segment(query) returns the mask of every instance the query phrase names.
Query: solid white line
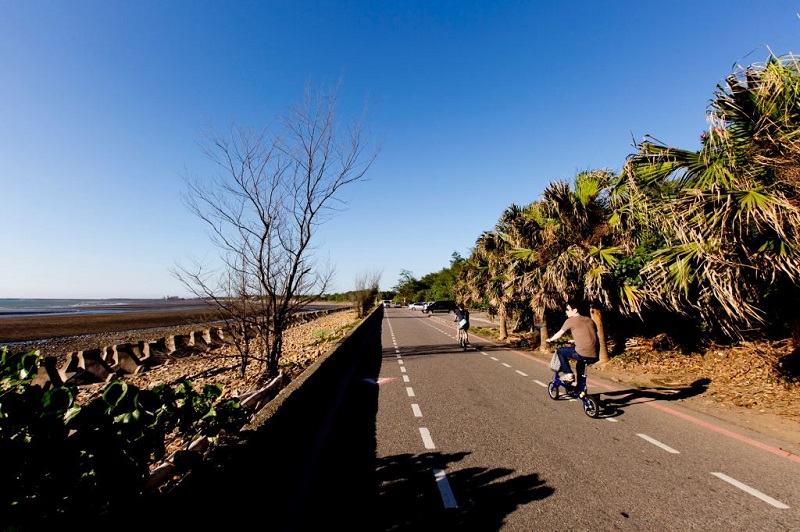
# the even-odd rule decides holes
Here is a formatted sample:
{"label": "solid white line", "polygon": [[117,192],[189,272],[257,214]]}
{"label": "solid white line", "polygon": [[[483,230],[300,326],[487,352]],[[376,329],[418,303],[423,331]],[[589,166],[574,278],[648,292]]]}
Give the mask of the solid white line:
{"label": "solid white line", "polygon": [[420,431],[421,436],[426,449],[434,449],[436,448],[433,442],[428,429],[424,427],[420,427],[419,431]]}
{"label": "solid white line", "polygon": [[409,397],[414,397],[415,395],[413,390],[412,387],[406,387],[407,393]]}
{"label": "solid white line", "polygon": [[418,404],[415,403],[411,405],[412,409],[412,413],[413,412],[415,417],[422,417],[421,409],[420,408]]}
{"label": "solid white line", "polygon": [[434,476],[442,498],[443,503],[445,508],[458,508],[458,506],[449,484],[447,477],[444,471],[439,469],[434,469]]}
{"label": "solid white line", "polygon": [[517,373],[524,377],[525,377],[529,376],[525,373],[519,370],[515,370],[516,372]]}
{"label": "solid white line", "polygon": [[788,509],[789,506],[749,486],[720,472],[712,472],[711,474],[754,496],[771,505],[780,509]]}
{"label": "solid white line", "polygon": [[403,375],[403,381],[407,383],[408,382],[410,382],[410,377],[409,379],[408,375]]}
{"label": "solid white line", "polygon": [[636,435],[657,446],[670,453],[675,454],[679,454],[679,451],[676,450],[644,434],[640,433]]}

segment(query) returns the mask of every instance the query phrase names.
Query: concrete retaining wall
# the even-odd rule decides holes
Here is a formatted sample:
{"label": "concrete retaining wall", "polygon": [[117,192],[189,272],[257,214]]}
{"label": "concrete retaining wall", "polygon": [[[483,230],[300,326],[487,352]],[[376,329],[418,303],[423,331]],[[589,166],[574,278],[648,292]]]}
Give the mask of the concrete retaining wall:
{"label": "concrete retaining wall", "polygon": [[[332,523],[346,523],[355,518],[361,521],[370,509],[369,499],[375,492],[376,423],[380,369],[382,358],[381,331],[384,313],[379,305],[363,322],[294,380],[256,414],[238,442],[217,446],[172,489],[151,501],[144,517],[159,515],[159,526],[205,529],[221,526],[227,528],[252,527],[254,517],[261,527],[271,530],[322,530]],[[125,519],[129,521],[133,513],[127,513]]]}

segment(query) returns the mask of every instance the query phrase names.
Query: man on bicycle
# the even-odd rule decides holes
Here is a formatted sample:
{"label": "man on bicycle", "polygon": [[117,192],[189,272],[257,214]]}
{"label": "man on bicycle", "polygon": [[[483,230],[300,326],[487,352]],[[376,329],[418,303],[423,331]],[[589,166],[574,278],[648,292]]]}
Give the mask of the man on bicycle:
{"label": "man on bicycle", "polygon": [[457,339],[462,329],[465,340],[465,344],[469,344],[468,338],[469,320],[469,311],[465,307],[463,303],[458,303],[454,311],[455,315],[455,319],[457,330]]}
{"label": "man on bicycle", "polygon": [[[586,362],[591,363],[597,361],[599,354],[599,343],[596,325],[590,317],[581,314],[580,309],[583,305],[576,300],[572,299],[567,302],[566,309],[567,319],[559,330],[545,341],[549,343],[559,338],[567,332],[571,332],[573,340],[573,345],[560,347],[556,350],[561,366],[559,371],[564,373],[562,380],[566,382],[573,382],[576,388],[580,388],[582,384],[580,380],[584,374]],[[578,375],[578,380],[573,374],[570,366],[569,359],[576,360],[576,371]]]}

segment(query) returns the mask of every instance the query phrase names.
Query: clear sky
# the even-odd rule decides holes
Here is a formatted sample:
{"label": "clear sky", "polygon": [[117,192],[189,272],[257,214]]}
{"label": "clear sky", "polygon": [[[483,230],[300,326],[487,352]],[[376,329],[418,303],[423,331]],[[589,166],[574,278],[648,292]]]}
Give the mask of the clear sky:
{"label": "clear sky", "polygon": [[336,266],[334,293],[352,290],[357,276],[379,272],[382,290],[395,287],[404,268],[418,278],[448,266],[454,251],[466,257],[483,231],[491,230],[507,206],[534,202],[551,181],[572,179],[577,172],[598,168],[619,170],[637,142],[649,133],[669,145],[699,150],[706,109],[716,87],[738,64],[763,63],[770,54],[800,53],[800,4],[781,0],[596,1],[352,0],[211,1],[203,0],[0,0],[0,298],[153,298],[191,295],[169,272],[177,264],[217,257],[204,225],[181,203],[185,175],[205,176],[211,168],[198,146],[208,128],[223,129],[232,123],[266,127],[300,100],[305,87],[341,84],[339,117],[359,116],[366,107],[369,136],[383,147],[366,180],[342,190],[349,205],[318,231],[319,256]]}

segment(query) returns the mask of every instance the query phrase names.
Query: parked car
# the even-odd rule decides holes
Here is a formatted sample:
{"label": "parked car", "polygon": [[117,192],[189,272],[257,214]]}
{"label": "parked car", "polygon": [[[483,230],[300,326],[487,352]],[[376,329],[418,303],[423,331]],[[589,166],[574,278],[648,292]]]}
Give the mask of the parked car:
{"label": "parked car", "polygon": [[402,306],[400,302],[395,302],[393,306],[395,307],[393,308],[401,308]]}
{"label": "parked car", "polygon": [[413,302],[409,304],[408,308],[411,310],[422,310],[424,307],[426,303],[424,302]]}
{"label": "parked car", "polygon": [[455,310],[456,306],[455,301],[449,300],[438,300],[430,303],[423,308],[423,313],[450,312]]}

